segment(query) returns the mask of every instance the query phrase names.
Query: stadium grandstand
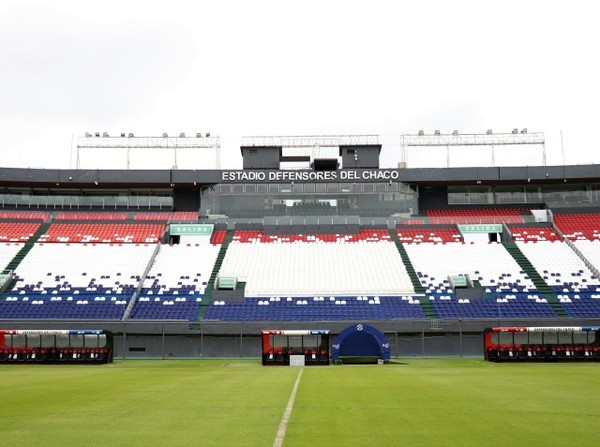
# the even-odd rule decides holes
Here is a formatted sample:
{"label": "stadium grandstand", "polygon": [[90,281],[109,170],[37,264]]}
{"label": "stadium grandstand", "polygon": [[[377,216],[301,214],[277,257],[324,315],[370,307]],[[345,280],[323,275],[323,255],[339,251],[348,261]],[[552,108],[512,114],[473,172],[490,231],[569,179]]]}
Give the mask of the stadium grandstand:
{"label": "stadium grandstand", "polygon": [[[4,329],[101,329],[113,332],[115,357],[163,357],[260,356],[260,332],[264,329],[322,329],[337,334],[358,321],[378,327],[391,342],[392,355],[483,354],[483,329],[493,326],[594,326],[600,322],[600,165],[437,168],[380,168],[381,145],[377,136],[244,138],[241,148],[243,169],[71,170],[0,168],[0,260],[1,264],[0,327]],[[529,135],[509,135],[511,145]]]}

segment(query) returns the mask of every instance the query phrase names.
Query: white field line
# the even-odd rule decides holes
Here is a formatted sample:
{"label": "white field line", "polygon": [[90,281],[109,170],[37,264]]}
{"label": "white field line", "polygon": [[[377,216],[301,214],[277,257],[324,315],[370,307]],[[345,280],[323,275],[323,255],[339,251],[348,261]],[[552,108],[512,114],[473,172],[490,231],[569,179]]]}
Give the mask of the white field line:
{"label": "white field line", "polygon": [[303,370],[302,367],[299,372],[294,385],[287,404],[286,408],[279,425],[273,447],[282,447],[286,432],[286,431],[295,401],[297,390],[299,386]]}

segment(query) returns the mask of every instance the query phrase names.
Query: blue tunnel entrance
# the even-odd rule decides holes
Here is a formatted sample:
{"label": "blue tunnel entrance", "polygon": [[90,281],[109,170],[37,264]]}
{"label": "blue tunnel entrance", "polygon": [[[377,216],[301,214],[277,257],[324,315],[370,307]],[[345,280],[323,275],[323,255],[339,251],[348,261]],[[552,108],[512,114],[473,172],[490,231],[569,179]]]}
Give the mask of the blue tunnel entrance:
{"label": "blue tunnel entrance", "polygon": [[390,346],[385,336],[378,330],[375,327],[360,323],[355,325],[350,326],[340,333],[333,343],[332,350],[332,359],[334,362],[351,363],[378,363],[379,360],[386,362],[390,360]]}

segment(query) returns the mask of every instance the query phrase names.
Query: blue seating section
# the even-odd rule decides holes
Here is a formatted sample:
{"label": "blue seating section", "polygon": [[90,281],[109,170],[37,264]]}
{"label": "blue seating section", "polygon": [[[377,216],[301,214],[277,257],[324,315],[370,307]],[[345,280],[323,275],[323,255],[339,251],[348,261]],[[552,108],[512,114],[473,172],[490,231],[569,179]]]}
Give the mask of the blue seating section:
{"label": "blue seating section", "polygon": [[130,318],[135,319],[162,320],[166,319],[171,320],[185,320],[192,321],[196,320],[198,314],[201,306],[202,298],[198,296],[192,297],[167,296],[163,295],[161,297],[151,296],[143,296],[138,298],[132,311]]}
{"label": "blue seating section", "polygon": [[547,301],[536,294],[516,293],[514,294],[508,294],[488,296],[481,299],[467,300],[459,300],[453,295],[446,294],[442,295],[430,295],[430,301],[437,314],[438,318],[445,319],[474,318],[553,318],[557,315]]}
{"label": "blue seating section", "polygon": [[12,294],[0,299],[0,319],[97,319],[118,320],[122,318],[129,299],[121,296],[73,295],[69,296],[28,295],[24,296]]}
{"label": "blue seating section", "polygon": [[556,294],[563,307],[569,316],[577,318],[597,318],[600,314],[600,293],[580,292],[576,293],[566,293]]}
{"label": "blue seating section", "polygon": [[423,319],[424,315],[418,300],[410,296],[392,297],[378,297],[292,297],[248,298],[243,302],[234,302],[214,301],[208,308],[204,316],[204,320],[249,321],[317,321],[340,320],[362,320],[360,321],[387,319]]}

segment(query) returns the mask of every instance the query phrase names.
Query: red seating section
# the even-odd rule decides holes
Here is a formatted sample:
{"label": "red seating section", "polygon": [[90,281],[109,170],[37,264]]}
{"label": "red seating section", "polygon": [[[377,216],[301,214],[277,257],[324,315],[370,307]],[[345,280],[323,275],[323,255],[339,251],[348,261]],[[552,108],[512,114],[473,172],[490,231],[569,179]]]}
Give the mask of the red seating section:
{"label": "red seating section", "polygon": [[264,243],[284,243],[303,242],[307,243],[322,242],[328,243],[345,242],[358,242],[362,241],[373,242],[377,242],[383,240],[390,241],[391,239],[387,230],[361,230],[356,234],[289,234],[269,235],[261,231],[237,230],[234,235],[233,240],[242,243],[251,243],[255,242]]}
{"label": "red seating section", "polygon": [[139,221],[162,221],[166,222],[169,220],[171,213],[169,212],[146,212],[142,213],[136,213],[134,216],[134,220]]}
{"label": "red seating section", "polygon": [[2,222],[0,225],[0,242],[25,242],[31,238],[35,232],[39,229],[40,225],[39,223],[20,223]]}
{"label": "red seating section", "polygon": [[125,212],[110,213],[96,212],[62,212],[57,214],[54,218],[54,220],[71,220],[69,221],[78,220],[113,220],[115,221],[126,220],[129,218],[129,214]]}
{"label": "red seating section", "polygon": [[213,245],[218,245],[223,244],[224,241],[227,233],[225,230],[217,230],[212,232],[210,243]]}
{"label": "red seating section", "polygon": [[404,225],[421,225],[426,224],[425,220],[420,218],[408,218],[410,219],[406,219],[401,222]]}
{"label": "red seating section", "polygon": [[0,211],[0,219],[12,219],[29,220],[33,220],[46,221],[49,217],[49,212],[45,212],[13,211]]}
{"label": "red seating section", "polygon": [[198,212],[194,211],[175,211],[171,213],[170,220],[173,221],[197,221],[198,219]]}
{"label": "red seating section", "polygon": [[176,211],[174,212],[150,212],[136,213],[134,216],[134,220],[139,221],[162,221],[166,222],[171,221],[198,221],[198,213],[194,211]]}
{"label": "red seating section", "polygon": [[582,239],[595,240],[600,240],[600,214],[594,213],[576,213],[572,214],[554,214],[554,223],[567,239],[572,240]]}
{"label": "red seating section", "polygon": [[533,227],[511,227],[510,231],[516,242],[517,241],[533,242],[540,241],[562,241],[561,237],[550,227],[537,228]]}
{"label": "red seating section", "polygon": [[525,223],[522,213],[529,210],[509,209],[469,209],[465,210],[432,210],[426,211],[430,224],[466,224],[489,223]]}
{"label": "red seating section", "polygon": [[57,223],[50,226],[47,232],[39,238],[39,242],[63,242],[76,243],[80,242],[89,243],[155,243],[159,241],[165,230],[165,225],[161,224],[99,224],[77,223]]}
{"label": "red seating section", "polygon": [[422,243],[420,242],[434,243],[462,242],[463,240],[459,232],[455,229],[444,228],[440,229],[428,228],[415,229],[411,228],[402,228],[397,230],[397,234],[400,242],[405,243]]}

